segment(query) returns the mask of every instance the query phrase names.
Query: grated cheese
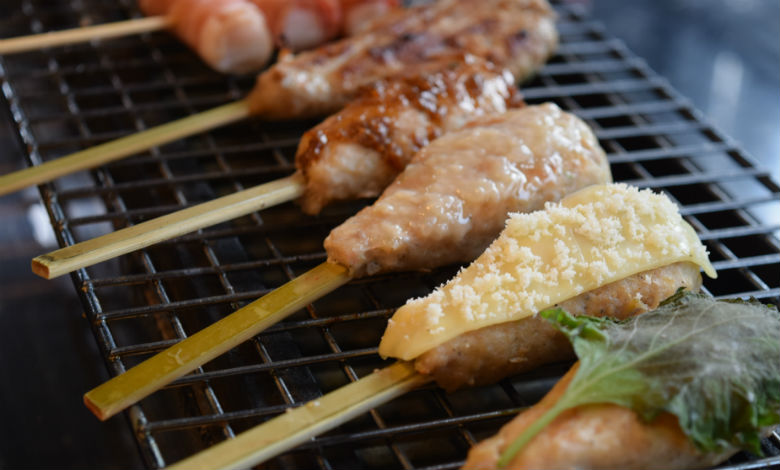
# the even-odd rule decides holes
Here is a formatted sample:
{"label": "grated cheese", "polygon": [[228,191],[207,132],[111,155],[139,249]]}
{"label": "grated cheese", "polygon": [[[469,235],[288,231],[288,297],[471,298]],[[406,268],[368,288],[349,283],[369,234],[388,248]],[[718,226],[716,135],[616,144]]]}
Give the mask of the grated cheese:
{"label": "grated cheese", "polygon": [[585,292],[638,273],[681,261],[698,263],[710,277],[717,277],[705,249],[693,230],[681,217],[676,207],[666,196],[620,184],[590,186],[556,203],[548,203],[543,211],[511,214],[503,233],[479,258],[455,277],[426,297],[411,300],[394,314],[380,343],[379,352],[382,356],[409,360],[463,333],[491,325],[520,319]]}

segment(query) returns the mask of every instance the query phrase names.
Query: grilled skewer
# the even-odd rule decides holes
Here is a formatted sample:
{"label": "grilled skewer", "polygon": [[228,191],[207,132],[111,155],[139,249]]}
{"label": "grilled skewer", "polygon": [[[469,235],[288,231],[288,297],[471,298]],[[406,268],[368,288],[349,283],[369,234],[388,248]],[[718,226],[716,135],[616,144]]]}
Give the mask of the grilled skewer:
{"label": "grilled skewer", "polygon": [[168,29],[173,32],[215,70],[225,73],[243,73],[260,70],[272,56],[274,45],[296,51],[316,46],[332,39],[340,33],[350,34],[362,30],[373,22],[370,15],[384,14],[398,5],[398,0],[139,0],[139,6],[147,17],[74,29],[0,40],[0,54],[18,53],[45,47],[58,46]]}
{"label": "grilled skewer", "polygon": [[442,69],[427,73],[409,73],[376,82],[367,88],[343,109],[302,135],[296,155],[296,166],[305,187],[300,203],[305,213],[316,214],[325,206],[335,201],[378,196],[406,166],[415,154],[432,140],[446,133],[462,128],[467,122],[486,114],[501,114],[509,109],[523,105],[522,98],[515,88],[512,74],[476,57],[466,55]]}
{"label": "grilled skewer", "polygon": [[[532,370],[542,365],[571,359],[573,355],[571,345],[563,335],[545,320],[537,317],[530,317],[514,322],[501,323],[465,333],[420,355],[414,362],[415,370],[420,374],[431,377],[441,388],[452,391],[463,387],[496,383],[503,378]],[[572,314],[625,319],[653,309],[680,288],[697,292],[702,284],[698,265],[688,262],[680,262],[645,271],[562,302],[559,306]]]}
{"label": "grilled skewer", "polygon": [[554,14],[545,0],[443,0],[429,5],[395,11],[373,24],[368,31],[300,54],[288,60],[282,60],[258,76],[257,83],[248,97],[249,106],[253,114],[272,119],[284,119],[318,116],[333,113],[347,104],[361,88],[383,78],[415,70],[419,73],[441,70],[468,54],[485,59],[498,67],[507,69],[520,81],[543,65],[557,45],[557,35],[554,24]]}
{"label": "grilled skewer", "polygon": [[[730,453],[706,454],[698,451],[681,430],[675,417],[667,413],[649,423],[644,423],[638,415],[627,408],[612,404],[583,406],[564,416],[542,433],[533,444],[526,447],[521,455],[517,456],[509,467],[513,469],[576,468],[662,468],[666,469],[711,467],[728,457]],[[577,370],[575,365],[553,388],[541,401],[501,429],[499,434],[478,444],[470,450],[464,469],[487,470],[500,468],[496,463],[502,448],[531,423],[552,406],[566,389]],[[593,445],[593,441],[599,441],[598,447]]]}
{"label": "grilled skewer", "polygon": [[[698,267],[703,266],[708,275],[715,275],[704,248],[691,227],[683,221],[673,203],[665,197],[619,185],[600,185],[587,188],[532,214],[514,214],[497,240],[471,265],[427,297],[411,300],[391,317],[379,348],[380,355],[416,362],[399,362],[320,398],[314,406],[302,406],[182,462],[171,468],[231,468],[254,465],[283,451],[302,441],[384,401],[366,399],[374,392],[387,396],[395,396],[432,378],[415,366],[431,351],[455,343],[459,354],[472,356],[486,368],[496,367],[506,374],[518,371],[511,363],[524,363],[520,370],[526,370],[551,361],[571,356],[571,347],[558,350],[560,336],[548,335],[533,316],[535,312],[556,304],[590,315],[614,314],[621,317],[643,313],[680,287],[696,289],[700,282]],[[480,345],[473,340],[487,329],[521,330],[518,340],[504,353],[496,354],[484,345],[472,348],[467,344]],[[459,371],[449,370],[450,377],[459,375]],[[450,369],[460,367],[457,362],[446,367]],[[489,378],[496,381],[504,376],[500,374]]]}
{"label": "grilled skewer", "polygon": [[545,0],[443,0],[434,4],[392,12],[366,32],[292,57],[285,57],[261,74],[254,89],[248,98],[210,111],[97,146],[38,166],[0,177],[0,195],[76,171],[96,166],[133,154],[150,147],[245,118],[252,114],[269,119],[304,117],[331,113],[343,107],[365,86],[387,77],[412,70],[422,73],[440,70],[467,55],[482,57],[498,67],[510,70],[517,79],[523,79],[542,65],[555,48],[557,41],[553,12]]}
{"label": "grilled skewer", "polygon": [[524,411],[494,435],[470,449],[464,469],[476,470],[505,469],[680,469],[712,467],[742,449],[761,454],[763,446],[758,441],[780,423],[778,385],[780,378],[780,315],[776,307],[739,299],[716,300],[707,295],[680,292],[666,300],[658,309],[625,322],[597,321],[591,318],[575,318],[563,309],[552,309],[544,313],[544,317],[566,334],[576,350],[579,361],[538,404]]}
{"label": "grilled skewer", "polygon": [[[406,73],[377,81],[362,89],[361,94],[338,113],[303,135],[296,157],[298,175],[280,182],[273,182],[153,220],[37,257],[33,261],[33,271],[45,278],[52,278],[140,248],[301,196],[302,208],[309,213],[316,213],[330,201],[376,196],[404,167],[416,150],[441,133],[461,127],[468,119],[484,113],[499,112],[522,102],[513,89],[513,80],[510,72],[473,55],[458,56],[453,52],[447,61],[423,68],[422,72]],[[516,57],[509,58],[514,68],[528,74],[528,67],[543,58],[529,58],[520,50],[515,50]]]}
{"label": "grilled skewer", "polygon": [[491,64],[475,57],[467,56],[463,61],[443,70],[423,76],[411,74],[380,81],[367,88],[356,100],[303,135],[296,156],[297,173],[289,180],[271,183],[230,195],[40,256],[32,260],[33,271],[45,278],[52,278],[128,252],[257,210],[257,203],[272,204],[271,198],[286,200],[299,195],[304,212],[315,213],[331,201],[377,196],[403,169],[419,149],[443,133],[461,128],[468,120],[485,114],[500,113],[523,104],[509,72],[499,70]]}
{"label": "grilled skewer", "polygon": [[185,374],[261,331],[268,326],[354,277],[382,271],[428,268],[471,260],[498,235],[508,212],[534,210],[579,188],[612,180],[605,155],[587,125],[553,104],[523,108],[496,116],[485,116],[459,131],[444,135],[420,151],[411,163],[374,205],[365,209],[331,232],[325,243],[329,261],[262,298],[86,394],[85,403],[102,419],[109,417],[172,380]]}

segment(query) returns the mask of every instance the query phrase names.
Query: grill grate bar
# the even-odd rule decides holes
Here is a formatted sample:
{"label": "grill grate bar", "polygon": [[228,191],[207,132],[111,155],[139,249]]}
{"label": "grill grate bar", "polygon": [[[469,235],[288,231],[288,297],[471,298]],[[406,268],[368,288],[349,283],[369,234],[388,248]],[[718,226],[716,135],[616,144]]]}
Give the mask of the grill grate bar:
{"label": "grill grate bar", "polygon": [[529,407],[517,407],[497,412],[482,413],[471,415],[462,416],[430,422],[417,423],[410,425],[406,425],[390,427],[383,429],[365,432],[358,434],[347,434],[329,435],[317,438],[310,443],[302,444],[300,448],[303,449],[315,446],[323,446],[343,444],[357,440],[373,440],[378,438],[431,431],[456,426],[460,426],[480,421],[506,419],[528,408]]}
{"label": "grill grate bar", "polygon": [[780,263],[780,254],[774,254],[770,255],[766,255],[750,257],[746,257],[730,260],[714,261],[712,263],[716,270],[721,270],[750,267],[755,266],[776,264]]}
{"label": "grill grate bar", "polygon": [[735,150],[733,146],[724,143],[716,144],[705,143],[707,144],[696,144],[692,145],[668,148],[641,150],[624,153],[617,153],[607,154],[611,164],[645,162],[656,160],[672,158],[685,158],[691,155],[703,155],[721,152],[730,152]]}
{"label": "grill grate bar", "polygon": [[233,294],[227,294],[204,297],[192,300],[176,301],[170,301],[166,303],[127,309],[120,309],[105,313],[100,314],[96,317],[102,320],[115,319],[122,319],[136,316],[173,311],[177,311],[212,305],[230,303],[243,300],[248,300],[258,298],[270,292],[273,289],[264,289]]}
{"label": "grill grate bar", "polygon": [[714,181],[723,182],[734,180],[759,177],[769,177],[768,172],[760,168],[743,169],[741,172],[716,172],[654,178],[648,178],[632,180],[625,180],[625,183],[644,188],[646,187],[661,188],[673,186],[678,186],[698,184],[702,184]]}
{"label": "grill grate bar", "polygon": [[703,231],[699,232],[699,238],[703,241],[718,239],[725,239],[749,236],[752,235],[769,235],[775,231],[780,230],[780,225],[756,225],[758,226],[737,227],[707,231]]}
{"label": "grill grate bar", "polygon": [[682,133],[697,131],[705,127],[703,123],[675,123],[671,124],[666,124],[652,125],[637,127],[625,127],[597,130],[596,135],[600,140],[625,138],[632,137],[649,136],[664,135]]}
{"label": "grill grate bar", "polygon": [[743,200],[724,202],[701,203],[701,204],[690,205],[686,207],[682,207],[680,211],[682,215],[692,215],[726,211],[740,209],[761,205],[767,203],[780,201],[780,194],[776,194],[772,196],[756,198],[751,198]]}
{"label": "grill grate bar", "polygon": [[245,374],[262,372],[277,369],[292,368],[307,365],[312,365],[325,362],[339,362],[348,359],[353,359],[376,354],[377,348],[373,347],[360,350],[350,351],[341,351],[320,355],[281,361],[273,361],[256,365],[239,367],[231,369],[223,369],[218,371],[206,372],[185,376],[173,382],[171,386],[192,384],[207,380]]}
{"label": "grill grate bar", "polygon": [[627,79],[611,82],[583,84],[561,85],[553,85],[546,87],[530,87],[522,89],[522,94],[526,99],[538,101],[543,100],[550,100],[557,98],[585,95],[610,93],[621,92],[629,92],[655,90],[662,88],[662,83],[640,79]]}

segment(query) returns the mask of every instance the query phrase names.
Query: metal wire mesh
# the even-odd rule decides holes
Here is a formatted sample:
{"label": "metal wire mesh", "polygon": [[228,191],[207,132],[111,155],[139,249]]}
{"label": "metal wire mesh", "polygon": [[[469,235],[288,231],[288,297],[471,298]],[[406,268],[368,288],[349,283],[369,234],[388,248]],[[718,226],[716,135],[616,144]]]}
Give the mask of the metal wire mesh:
{"label": "metal wire mesh", "polygon": [[[522,91],[529,103],[552,101],[584,118],[594,129],[609,157],[616,180],[663,191],[673,198],[709,248],[720,278],[705,281],[705,290],[716,296],[753,296],[776,304],[780,298],[778,226],[762,223],[755,213],[780,208],[780,188],[732,141],[704,122],[693,107],[624,46],[571,6],[558,6],[561,50]],[[454,273],[455,267],[427,273],[403,273],[356,280],[131,408],[130,416],[148,466],[160,468],[364,375],[384,364],[374,352],[388,316],[409,297],[423,295]],[[293,204],[285,204],[73,273],[72,277],[111,372],[118,374],[325,260],[322,242],[327,232],[369,201],[333,206],[318,217],[303,216]],[[32,165],[242,97],[253,83],[252,77],[226,77],[212,72],[167,34],[159,33],[0,57],[2,88]],[[251,120],[157,148],[147,153],[43,185],[40,190],[62,247],[291,173],[298,137],[315,122],[276,123]],[[410,393],[273,460],[268,466],[288,468],[457,468],[471,444],[492,434],[520,409],[540,399],[567,367],[559,364],[487,387],[447,394],[432,386]],[[0,23],[5,34],[11,36],[139,16],[130,2],[24,0]],[[726,464],[743,468],[780,461],[780,439],[776,431],[764,444],[766,460],[740,453]]]}

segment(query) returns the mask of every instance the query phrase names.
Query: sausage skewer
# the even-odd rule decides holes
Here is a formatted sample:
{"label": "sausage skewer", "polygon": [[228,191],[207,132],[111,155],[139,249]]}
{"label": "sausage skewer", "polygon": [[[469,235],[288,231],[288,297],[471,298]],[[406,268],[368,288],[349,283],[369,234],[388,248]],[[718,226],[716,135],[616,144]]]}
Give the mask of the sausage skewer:
{"label": "sausage skewer", "polygon": [[149,245],[258,210],[260,204],[267,206],[299,196],[303,211],[314,214],[331,201],[377,196],[402,170],[421,147],[440,134],[460,128],[469,120],[484,114],[500,113],[522,104],[510,73],[500,70],[483,60],[468,56],[460,63],[454,63],[452,67],[420,76],[415,74],[376,82],[346,107],[309,131],[302,137],[296,156],[297,172],[293,176],[248,189],[33,258],[32,267],[34,272],[49,279]]}
{"label": "sausage skewer", "polygon": [[[418,366],[431,351],[444,347],[459,349],[458,356],[479,356],[489,361],[481,367],[490,369],[498,363],[524,363],[520,370],[529,370],[544,363],[572,357],[572,349],[559,346],[567,341],[561,334],[549,336],[533,313],[553,305],[595,316],[614,315],[621,317],[640,314],[654,307],[679,287],[697,290],[700,284],[699,265],[714,276],[704,247],[667,198],[619,185],[588,187],[539,212],[513,215],[499,238],[471,265],[427,297],[409,301],[390,320],[378,353],[403,360],[265,423],[169,468],[234,468],[254,465],[385,401],[437,377]],[[478,343],[474,337],[496,338],[484,330],[523,330],[520,344],[500,355],[468,346]],[[519,370],[510,367],[490,377],[493,382]],[[449,370],[451,376],[458,376],[458,371]],[[446,368],[459,368],[457,363]]]}
{"label": "sausage skewer", "polygon": [[[102,419],[106,419],[167,383],[187,373],[353,278],[382,271],[430,268],[473,259],[497,236],[509,211],[538,209],[547,201],[556,200],[579,188],[612,180],[606,158],[589,128],[580,120],[551,104],[525,108],[479,119],[462,130],[446,134],[423,149],[373,206],[365,209],[333,231],[325,242],[328,261],[214,324],[85,394],[86,405]],[[390,207],[395,208],[394,214],[387,214]]]}
{"label": "sausage skewer", "polygon": [[544,0],[443,0],[431,5],[393,11],[364,33],[279,61],[260,75],[253,91],[246,99],[110,142],[34,167],[0,177],[0,195],[80,170],[90,168],[131,155],[147,148],[256,115],[269,119],[284,119],[315,116],[332,113],[344,107],[364,86],[408,70],[416,70],[420,72],[440,70],[467,54],[481,57],[499,67],[508,69],[519,80],[525,78],[544,63],[557,44],[553,11]]}

